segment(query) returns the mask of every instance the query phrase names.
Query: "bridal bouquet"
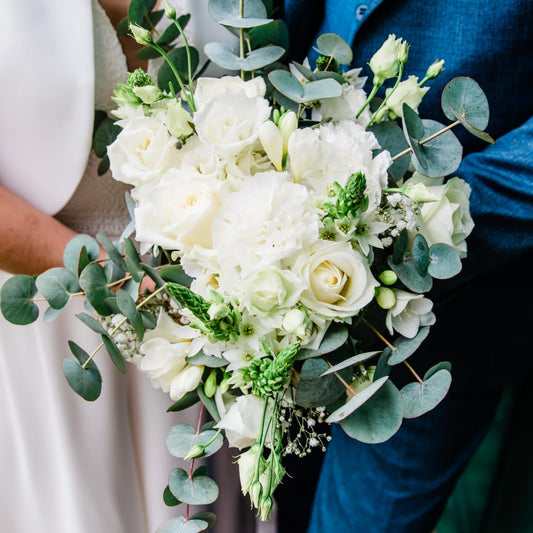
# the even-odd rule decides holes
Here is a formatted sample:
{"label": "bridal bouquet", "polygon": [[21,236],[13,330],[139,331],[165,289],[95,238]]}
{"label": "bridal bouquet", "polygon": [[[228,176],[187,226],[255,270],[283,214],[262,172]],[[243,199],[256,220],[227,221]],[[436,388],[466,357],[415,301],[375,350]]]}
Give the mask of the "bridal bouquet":
{"label": "bridal bouquet", "polygon": [[[368,62],[374,78],[369,92],[360,69],[347,70],[353,58],[350,46],[334,33],[317,39],[318,63],[283,63],[285,27],[282,21],[270,19],[261,0],[209,1],[210,14],[239,38],[239,50],[214,42],[204,48],[208,58],[233,74],[218,78],[202,77],[196,50],[189,45],[183,30],[189,17],[164,4],[169,26],[156,36],[150,28],[162,12],[152,12],[152,2],[133,0],[127,22],[145,57],[164,56],[157,80],[139,69],[116,89],[114,118],[102,122],[95,135],[95,148],[116,179],[132,186],[127,200],[133,220],[118,243],[103,235],[76,237],[65,250],[65,268],[52,269],[36,277],[14,276],[4,286],[0,297],[5,318],[21,325],[37,319],[38,309],[33,301],[38,290],[51,306],[44,317],[52,320],[76,293],[84,295],[89,311],[78,318],[101,336],[102,344],[90,352],[70,341],[73,358],[64,361],[64,374],[74,390],[88,400],[96,400],[103,384],[94,358],[103,347],[121,371],[131,362],[174,401],[173,412],[200,402],[211,418],[196,428],[182,423],[173,427],[166,442],[169,453],[192,461],[216,453],[225,440],[237,449],[242,490],[265,520],[271,511],[274,491],[284,476],[283,457],[288,454],[304,455],[317,446],[325,449],[328,437],[316,430],[316,422],[338,423],[350,437],[369,443],[385,442],[399,429],[403,419],[421,416],[444,399],[451,382],[450,365],[444,361],[419,375],[407,359],[418,349],[436,320],[428,294],[434,281],[458,275],[471,227],[468,184],[454,175],[463,151],[451,128],[460,125],[489,142],[487,100],[476,82],[466,76],[452,80],[442,94],[442,109],[450,124],[421,119],[416,112],[430,81],[441,73],[444,61],[434,62],[423,79],[404,75],[409,46],[392,34]],[[186,504],[186,514],[167,523],[160,531],[205,531],[216,521],[209,512],[189,517],[188,505],[211,504],[218,496],[218,487],[202,468],[171,471],[164,497],[168,505]],[[399,390],[392,381],[391,368],[401,364],[410,370],[414,380]],[[145,277],[153,281],[150,291],[139,290]],[[181,45],[171,45],[181,35]]]}

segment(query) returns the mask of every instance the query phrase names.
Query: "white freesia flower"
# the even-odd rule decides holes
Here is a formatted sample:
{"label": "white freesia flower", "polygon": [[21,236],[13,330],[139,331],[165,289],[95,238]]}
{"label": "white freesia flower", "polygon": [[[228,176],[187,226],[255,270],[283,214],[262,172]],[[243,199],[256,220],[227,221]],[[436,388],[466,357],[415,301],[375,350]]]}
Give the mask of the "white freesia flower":
{"label": "white freesia flower", "polygon": [[429,89],[429,87],[419,87],[418,82],[418,77],[411,75],[406,80],[402,81],[393,92],[391,87],[385,91],[388,98],[386,106],[389,111],[390,118],[393,119],[403,116],[403,104],[405,103],[415,111],[417,111],[422,99]]}
{"label": "white freesia flower", "polygon": [[138,202],[135,214],[137,237],[138,241],[156,244],[168,250],[187,250],[195,244],[200,246],[211,247],[211,226],[217,210],[221,204],[226,193],[226,186],[217,179],[197,177],[193,179],[186,179],[178,170],[167,174],[159,184],[148,190],[144,191]]}
{"label": "white freesia flower", "polygon": [[177,158],[176,140],[170,136],[166,128],[161,121],[153,117],[135,117],[118,123],[124,127],[116,139],[108,148],[107,152],[110,160],[110,166],[114,179],[139,187],[144,185],[157,183],[163,174],[175,165]]}
{"label": "white freesia flower", "polygon": [[244,91],[247,98],[264,97],[266,92],[266,85],[262,77],[257,77],[247,81],[242,80],[239,76],[223,76],[219,78],[205,77],[198,78],[194,95],[194,99],[198,109],[199,109],[207,102],[222,92],[237,92]]}
{"label": "white freesia flower", "polygon": [[170,387],[170,396],[172,400],[177,401],[183,397],[187,393],[197,388],[201,381],[204,369],[204,365],[195,365],[187,364],[183,370],[172,380]]}
{"label": "white freesia flower", "polygon": [[261,126],[270,116],[270,106],[268,101],[262,97],[248,98],[243,90],[236,92],[223,91],[206,102],[194,115],[194,120],[199,138],[214,150],[226,157],[234,156],[257,140]]}
{"label": "white freesia flower", "polygon": [[[239,396],[222,417],[219,423],[214,427],[224,429],[230,447],[236,447],[240,449],[250,446],[256,441],[259,435],[260,431],[265,400],[251,394]],[[267,410],[266,418],[269,418],[272,405]],[[267,438],[267,446],[269,442]]]}
{"label": "white freesia flower", "polygon": [[392,289],[396,298],[396,303],[392,308],[388,310],[386,317],[386,325],[391,335],[396,331],[405,337],[412,338],[416,336],[420,327],[433,325],[437,319],[432,311],[433,303],[421,294],[415,294],[405,291],[397,289]]}
{"label": "white freesia flower", "polygon": [[349,243],[342,242],[320,241],[313,246],[302,250],[291,268],[308,286],[302,293],[300,299],[307,308],[323,317],[333,319],[350,317],[354,315],[371,301],[374,295],[374,290],[379,284],[373,277],[365,257],[353,249]]}
{"label": "white freesia flower", "polygon": [[233,273],[241,279],[263,267],[279,266],[281,261],[298,251],[305,248],[318,239],[318,215],[309,205],[310,199],[307,189],[288,180],[288,174],[271,171],[258,174],[248,179],[240,190],[229,194],[219,209],[212,225],[212,235],[213,245],[225,274]]}
{"label": "white freesia flower", "polygon": [[381,190],[387,186],[387,170],[391,163],[390,152],[384,151],[373,158],[373,150],[380,147],[374,135],[359,124],[347,120],[336,123],[327,123],[316,129],[306,128],[299,129],[290,136],[288,150],[290,168],[296,179],[322,197],[327,189],[336,181],[343,187],[351,174],[361,172],[366,176],[366,193],[369,199],[369,209],[375,208],[381,201]]}
{"label": "white freesia flower", "polygon": [[272,120],[266,120],[261,126],[259,130],[259,139],[266,153],[272,162],[277,171],[282,171],[283,146],[283,138],[281,132]]}
{"label": "white freesia flower", "polygon": [[421,216],[423,220],[421,231],[429,244],[444,243],[453,247],[463,259],[467,254],[467,248],[466,239],[473,230],[474,225],[469,208],[469,200],[471,192],[470,186],[460,178],[454,177],[439,185],[432,185],[436,180],[430,181],[417,173],[403,185],[408,186],[422,181],[427,187],[429,192],[437,197],[438,201],[422,204],[421,209]]}

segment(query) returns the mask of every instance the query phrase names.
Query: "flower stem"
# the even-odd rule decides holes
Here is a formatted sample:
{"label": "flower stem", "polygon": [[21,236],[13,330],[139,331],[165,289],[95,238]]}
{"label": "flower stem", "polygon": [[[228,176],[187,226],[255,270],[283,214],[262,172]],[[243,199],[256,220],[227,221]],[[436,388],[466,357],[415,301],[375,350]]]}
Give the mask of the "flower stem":
{"label": "flower stem", "polygon": [[[179,32],[184,42],[185,47],[187,56],[188,78],[189,93],[190,93],[192,104],[191,111],[196,111],[196,108],[193,96],[192,64],[190,48],[186,35],[182,28],[177,19],[172,19]],[[188,104],[191,105],[191,103]]]}
{"label": "flower stem", "polygon": [[359,117],[366,108],[368,106],[375,96],[377,92],[382,85],[383,84],[374,84],[372,89],[369,95],[363,105],[359,110],[357,113],[355,118],[358,119]]}
{"label": "flower stem", "polygon": [[378,116],[379,112],[385,107],[390,97],[394,92],[397,88],[401,80],[403,74],[404,64],[402,61],[399,65],[399,70],[395,84],[392,89],[382,102],[376,111],[372,115],[369,125],[370,126],[374,124],[374,122]]}

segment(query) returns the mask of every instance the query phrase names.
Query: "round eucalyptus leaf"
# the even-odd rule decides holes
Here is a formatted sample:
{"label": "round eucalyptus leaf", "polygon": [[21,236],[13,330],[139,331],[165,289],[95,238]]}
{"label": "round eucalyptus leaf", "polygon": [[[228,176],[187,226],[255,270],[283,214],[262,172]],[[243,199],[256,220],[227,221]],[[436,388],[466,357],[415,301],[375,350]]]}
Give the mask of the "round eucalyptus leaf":
{"label": "round eucalyptus leaf", "polygon": [[450,372],[446,368],[442,368],[425,379],[422,384],[415,382],[408,384],[401,389],[401,393],[403,397],[405,409],[404,414],[404,418],[415,418],[431,410],[439,404],[445,398],[450,386],[452,377]]}
{"label": "round eucalyptus leaf", "polygon": [[202,520],[208,523],[209,525],[208,529],[209,529],[213,528],[216,524],[217,522],[217,518],[215,514],[211,512],[200,512],[193,514],[190,519],[193,520]]}
{"label": "round eucalyptus leaf", "polygon": [[209,456],[217,452],[223,446],[223,435],[215,430],[205,430],[196,435],[196,431],[192,426],[185,424],[179,424],[172,427],[166,439],[166,446],[169,452],[173,455],[181,458],[185,457],[192,448],[196,445],[204,446],[215,437],[214,441],[208,445],[205,449],[203,457]]}
{"label": "round eucalyptus leaf", "polygon": [[126,365],[123,357],[120,351],[114,341],[109,335],[105,334],[106,335],[102,335],[102,341],[107,351],[110,358],[115,365],[122,373],[126,373]]}
{"label": "round eucalyptus leaf", "polygon": [[63,362],[63,372],[69,384],[74,391],[87,401],[94,401],[99,397],[101,390],[102,380],[99,372],[95,365],[90,365],[84,369],[78,360],[70,359],[65,359]]}
{"label": "round eucalyptus leaf", "polygon": [[297,360],[301,360],[313,358],[322,355],[333,352],[345,344],[348,339],[348,330],[345,325],[336,324],[332,324],[328,329],[318,348],[316,350],[306,349],[305,348],[299,351],[297,356]]}
{"label": "round eucalyptus leaf", "polygon": [[349,65],[353,58],[353,54],[351,46],[343,39],[339,35],[332,33],[326,33],[319,36],[316,42],[319,52],[323,55],[332,57],[339,63],[343,65]]}
{"label": "round eucalyptus leaf", "polygon": [[192,505],[206,505],[212,503],[218,498],[219,490],[217,485],[214,480],[206,476],[195,476],[191,479],[186,471],[180,468],[176,468],[170,473],[169,480],[169,486],[172,493],[179,501]]}
{"label": "round eucalyptus leaf", "polygon": [[[296,393],[296,403],[301,406],[306,407],[314,407],[327,405],[332,403],[344,394],[345,387],[336,375],[323,375],[325,371],[329,369],[328,363],[323,358],[314,358],[306,360],[302,367],[300,379]],[[350,381],[352,372],[350,368],[339,370],[340,377],[346,381]]]}
{"label": "round eucalyptus leaf", "polygon": [[406,254],[409,238],[407,230],[403,229],[400,234],[395,244],[393,254],[390,260],[396,265],[402,264],[404,260]]}
{"label": "round eucalyptus leaf", "polygon": [[160,269],[159,274],[162,279],[167,282],[178,283],[176,284],[182,285],[188,288],[192,284],[193,279],[185,273],[181,265],[173,265],[169,266],[164,266]]}
{"label": "round eucalyptus leaf", "polygon": [[80,254],[82,253],[82,249],[85,248],[87,254],[90,261],[96,261],[100,255],[100,249],[98,243],[91,236],[80,234],[71,239],[66,246],[63,253],[63,261],[65,268],[77,276],[79,273]]}
{"label": "round eucalyptus leaf", "polygon": [[365,443],[374,444],[384,442],[393,436],[398,430],[402,423],[404,411],[403,399],[399,390],[388,380],[377,392],[354,412],[340,423],[346,434],[352,438]]}
{"label": "round eucalyptus leaf", "polygon": [[188,392],[179,400],[167,409],[167,412],[177,412],[186,409],[191,406],[196,404],[200,399],[197,390],[193,390]]}
{"label": "round eucalyptus leaf", "polygon": [[411,253],[417,270],[422,277],[426,275],[428,270],[428,267],[430,263],[429,251],[429,247],[426,240],[421,233],[417,233],[414,238],[413,243],[412,249]]}
{"label": "round eucalyptus leaf", "polygon": [[105,299],[110,297],[114,297],[114,293],[107,288],[107,281],[104,270],[100,264],[96,263],[91,263],[84,268],[79,279],[79,284],[85,294],[87,300],[99,315],[108,316],[111,312],[110,307],[106,304]]}
{"label": "round eucalyptus leaf", "polygon": [[36,280],[36,286],[52,308],[58,310],[63,308],[69,301],[72,294],[80,291],[77,276],[65,268],[51,268],[39,275]]}
{"label": "round eucalyptus leaf", "polygon": [[240,10],[240,0],[209,0],[208,7],[210,16],[218,23],[222,25],[238,28],[247,28],[259,26],[269,23],[272,19],[267,18],[267,13],[264,5],[261,0],[248,0],[244,2],[242,16]]}
{"label": "round eucalyptus leaf", "polygon": [[173,518],[167,522],[157,530],[157,533],[199,533],[208,529],[210,525],[206,521],[199,519],[191,519],[187,520],[182,516]]}
{"label": "round eucalyptus leaf", "polygon": [[193,365],[199,366],[203,365],[212,368],[220,368],[225,366],[229,364],[229,363],[224,357],[220,356],[221,357],[216,356],[206,355],[202,350],[196,354],[192,356],[186,358],[187,362]]}
{"label": "round eucalyptus leaf", "polygon": [[432,375],[438,372],[439,370],[444,369],[448,371],[449,372],[451,372],[452,366],[451,362],[447,361],[442,361],[432,367],[426,372],[424,376],[424,380],[425,380],[429,379]]}
{"label": "round eucalyptus leaf", "polygon": [[308,80],[311,80],[313,73],[310,69],[299,63],[295,62],[291,62],[291,65],[295,67],[302,76]]}
{"label": "round eucalyptus leaf", "polygon": [[378,360],[374,374],[373,379],[376,381],[381,378],[390,375],[391,367],[388,363],[392,353],[391,347],[387,347],[383,350],[382,354]]}
{"label": "round eucalyptus leaf", "polygon": [[342,92],[342,85],[334,79],[330,78],[326,78],[310,82],[303,85],[302,103],[308,103],[317,100],[341,96]]}
{"label": "round eucalyptus leaf", "polygon": [[[446,176],[454,172],[459,167],[462,157],[463,148],[461,144],[453,132],[448,130],[434,138],[430,141],[423,144],[418,143],[412,144],[413,152],[412,161],[415,169],[425,176],[432,178]],[[443,130],[444,126],[436,121],[424,119],[423,124],[425,129],[424,140]]]}
{"label": "round eucalyptus leaf", "polygon": [[377,355],[381,351],[374,351],[358,354],[345,360],[329,368],[324,372],[320,375],[323,376],[328,375],[349,367],[353,367],[354,365],[359,364]]}
{"label": "round eucalyptus leaf", "polygon": [[273,71],[268,74],[268,79],[277,90],[292,101],[299,102],[302,100],[304,89],[302,83],[292,74],[286,70],[279,69]]}
{"label": "round eucalyptus leaf", "polygon": [[[369,129],[376,137],[382,150],[387,150],[393,157],[398,154],[406,150],[409,146],[399,125],[394,122],[387,121],[372,125]],[[392,163],[388,170],[395,180],[399,180],[403,177],[409,166],[410,160],[410,154],[407,154]]]}
{"label": "round eucalyptus leaf", "polygon": [[227,70],[234,71],[240,70],[242,62],[241,58],[234,52],[233,47],[226,43],[210,42],[205,45],[204,50],[207,57],[215,64]]}
{"label": "round eucalyptus leaf", "polygon": [[451,120],[456,120],[456,116],[452,110],[454,110],[476,129],[483,130],[487,127],[489,120],[489,107],[487,98],[483,91],[477,82],[471,78],[462,76],[452,79],[444,88],[441,97],[441,101],[442,109],[446,117]]}
{"label": "round eucalyptus leaf", "polygon": [[117,248],[113,242],[108,236],[103,233],[98,233],[96,236],[97,240],[102,246],[113,263],[117,266],[123,271],[127,271],[127,268],[121,253]]}
{"label": "round eucalyptus leaf", "polygon": [[345,83],[345,80],[343,76],[337,72],[331,71],[315,71],[310,75],[309,81],[315,81],[330,78],[340,83],[341,85]]}
{"label": "round eucalyptus leaf", "polygon": [[390,256],[388,259],[388,263],[391,269],[395,272],[402,283],[409,289],[417,293],[426,293],[431,289],[433,282],[431,275],[427,274],[424,276],[420,276],[414,264],[414,261],[407,260],[399,264],[395,264]]}
{"label": "round eucalyptus leaf", "polygon": [[181,502],[175,498],[175,497],[170,490],[169,486],[167,485],[164,490],[163,495],[163,500],[165,504],[169,507],[178,506]]}
{"label": "round eucalyptus leaf", "polygon": [[34,278],[26,275],[17,275],[9,278],[5,281],[0,290],[0,309],[5,319],[14,324],[19,325],[26,325],[35,321],[39,315],[39,307],[32,301],[37,292],[37,288]]}
{"label": "round eucalyptus leaf", "polygon": [[62,314],[63,308],[61,309],[54,309],[50,307],[44,312],[43,319],[45,323],[50,323],[52,322]]}
{"label": "round eucalyptus leaf", "polygon": [[495,141],[490,134],[475,127],[471,124],[461,115],[454,109],[450,109],[451,112],[457,120],[459,120],[464,127],[472,134],[477,137],[491,144],[495,144]]}
{"label": "round eucalyptus leaf", "polygon": [[458,274],[462,268],[461,260],[456,250],[450,246],[444,243],[438,243],[430,246],[430,264],[428,268],[428,272],[433,278],[442,279],[448,279]]}
{"label": "round eucalyptus leaf", "polygon": [[248,72],[257,70],[262,68],[275,62],[285,54],[285,49],[279,46],[272,45],[254,50],[248,53],[241,64],[241,69]]}
{"label": "round eucalyptus leaf", "polygon": [[395,347],[387,361],[389,365],[395,365],[404,361],[416,351],[424,340],[427,338],[430,329],[428,325],[420,328],[417,334],[413,338],[409,339],[401,336],[395,343]]}
{"label": "round eucalyptus leaf", "polygon": [[409,105],[404,103],[402,107],[403,113],[403,130],[408,143],[413,149],[413,145],[424,138],[425,129],[422,121],[416,112]]}
{"label": "round eucalyptus leaf", "polygon": [[353,396],[341,407],[329,415],[325,422],[329,423],[339,422],[346,418],[359,408],[381,388],[388,379],[388,375],[373,382],[367,387]]}

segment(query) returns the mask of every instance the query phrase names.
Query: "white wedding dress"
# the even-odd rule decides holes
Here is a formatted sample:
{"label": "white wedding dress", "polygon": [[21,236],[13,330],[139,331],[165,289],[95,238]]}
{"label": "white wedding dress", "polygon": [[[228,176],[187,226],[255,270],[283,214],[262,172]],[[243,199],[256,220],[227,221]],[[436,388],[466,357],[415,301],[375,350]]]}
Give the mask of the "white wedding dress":
{"label": "white wedding dress", "polygon": [[[84,311],[81,301],[72,301],[60,317],[48,325],[40,319],[30,326],[13,326],[0,317],[0,471],[2,486],[0,496],[0,532],[6,533],[152,533],[176,512],[163,504],[162,494],[170,472],[179,462],[166,451],[165,440],[171,426],[186,419],[187,415],[165,413],[171,402],[168,395],[152,388],[148,379],[130,365],[125,377],[115,368],[103,350],[95,357],[103,378],[102,396],[92,403],[83,400],[71,390],[62,373],[62,360],[71,356],[66,342],[71,339],[90,352],[99,344],[99,338],[76,318],[75,314]],[[112,237],[118,237],[129,220],[124,199],[125,187],[108,176],[98,177],[96,171],[98,160],[91,154],[85,174],[73,197],[58,215],[59,219],[77,231],[93,235],[102,230]],[[100,5],[93,1],[96,79],[96,108],[108,110],[114,105],[109,99],[117,82],[124,81],[127,73],[126,61],[114,30]],[[10,276],[6,272],[0,272],[0,284]]]}

